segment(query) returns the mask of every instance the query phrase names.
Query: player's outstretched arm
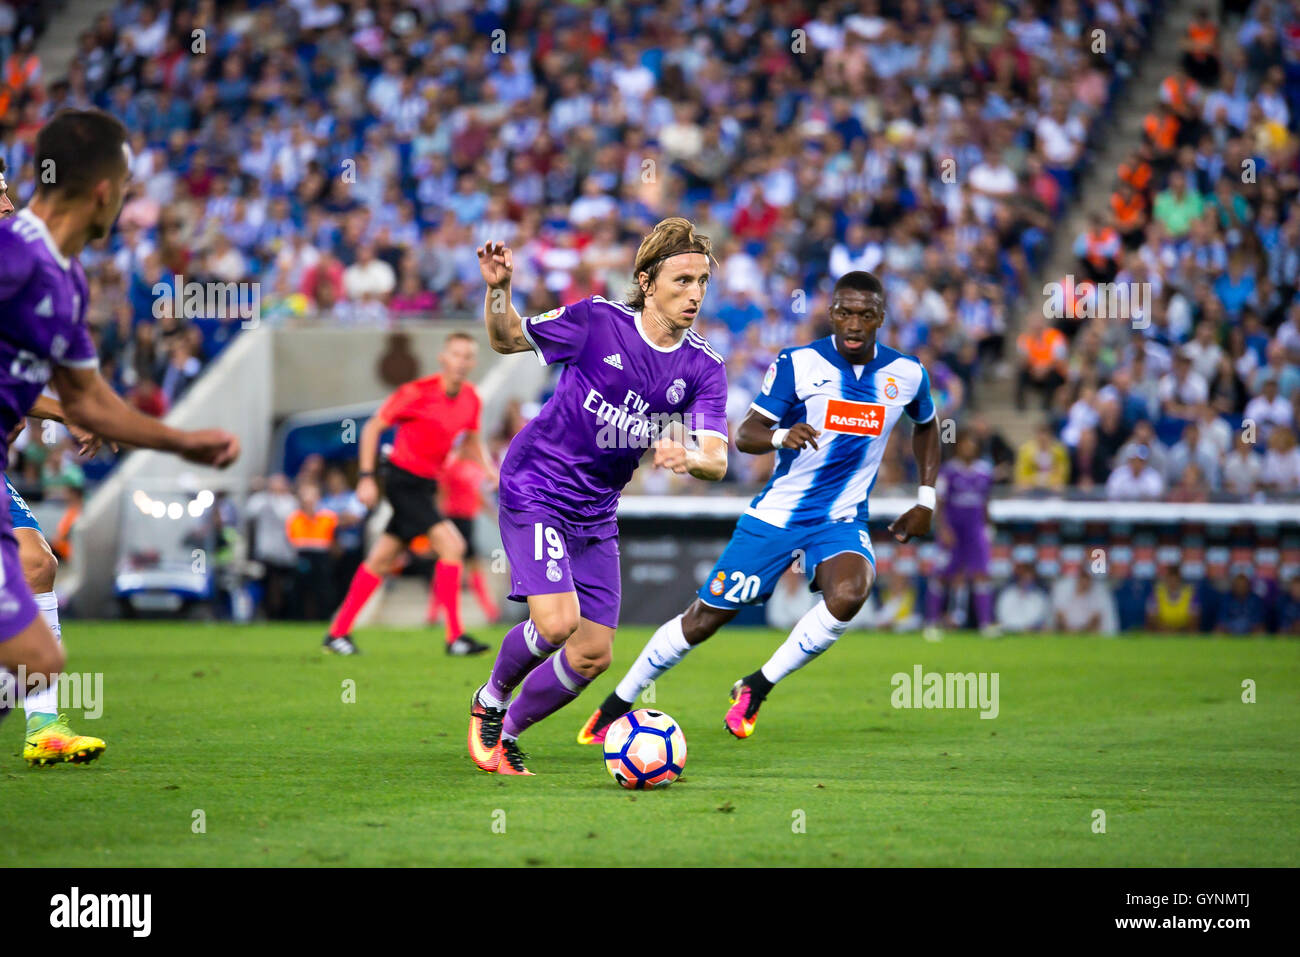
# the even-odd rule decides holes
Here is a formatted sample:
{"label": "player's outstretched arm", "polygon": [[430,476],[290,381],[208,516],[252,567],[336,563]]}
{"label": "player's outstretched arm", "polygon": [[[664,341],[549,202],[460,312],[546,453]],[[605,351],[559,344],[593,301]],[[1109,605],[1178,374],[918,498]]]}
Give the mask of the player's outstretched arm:
{"label": "player's outstretched arm", "polygon": [[818,448],[816,439],[819,434],[815,428],[806,422],[797,423],[788,429],[773,429],[775,422],[752,408],[737,430],[736,445],[739,451],[749,454],[764,454],[777,449],[799,449],[809,446],[814,449]]}
{"label": "player's outstretched arm", "polygon": [[913,440],[913,452],[917,461],[922,491],[917,504],[897,518],[889,527],[898,542],[905,543],[913,537],[930,534],[935,504],[934,487],[937,480],[941,456],[938,417],[934,416],[927,423],[914,425]]}
{"label": "player's outstretched arm", "polygon": [[512,252],[504,243],[487,242],[476,250],[482,275],[487,285],[484,310],[484,319],[492,350],[502,354],[510,354],[528,351],[531,347],[522,332],[522,318],[512,304],[510,284],[513,270]]}
{"label": "player's outstretched arm", "polygon": [[232,463],[238,457],[240,446],[236,436],[223,430],[214,429],[191,431],[177,430],[132,408],[119,397],[96,370],[59,365],[55,368],[51,383],[58,393],[65,416],[76,424],[106,439],[130,445],[174,453],[190,461],[222,468]]}
{"label": "player's outstretched arm", "polygon": [[[100,436],[94,434],[67,420],[62,407],[58,401],[48,396],[42,395],[37,397],[29,411],[28,416],[35,419],[56,421],[64,424],[73,438],[78,443],[80,455],[92,458],[99,450],[103,441]],[[114,451],[118,450],[115,443],[110,443]]]}

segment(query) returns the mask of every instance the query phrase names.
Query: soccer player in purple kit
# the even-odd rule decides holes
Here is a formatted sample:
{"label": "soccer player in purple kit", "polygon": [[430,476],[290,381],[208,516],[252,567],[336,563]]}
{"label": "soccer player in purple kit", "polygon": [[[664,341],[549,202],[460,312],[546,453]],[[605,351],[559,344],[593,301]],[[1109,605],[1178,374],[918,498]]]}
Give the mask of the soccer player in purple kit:
{"label": "soccer player in purple kit", "polygon": [[[528,601],[529,618],[506,634],[489,679],[472,697],[467,749],[479,769],[513,775],[530,775],[517,739],[524,730],[566,705],[609,666],[620,601],[620,574],[615,513],[620,493],[652,443],[654,465],[711,482],[722,479],[727,467],[726,375],[723,360],[692,327],[699,312],[710,275],[711,243],[683,217],[662,220],[640,244],[633,267],[635,288],[625,303],[594,296],[534,317],[521,318],[510,302],[511,250],[491,241],[477,250],[487,289],[484,314],[491,346],[503,355],[532,350],[542,364],[563,366],[557,388],[540,413],[513,440],[501,466],[499,523],[512,577],[512,599]],[[678,420],[684,425],[683,442],[669,435]]]}
{"label": "soccer player in purple kit", "polygon": [[[31,206],[0,224],[0,443],[0,454],[8,458],[8,435],[29,411],[47,383],[53,384],[68,420],[106,440],[172,452],[197,463],[223,467],[234,461],[240,451],[237,437],[223,430],[178,431],[129,407],[98,373],[96,352],[85,322],[89,286],[77,256],[87,243],[107,236],[120,210],[130,165],[126,130],[118,120],[98,110],[58,112],[36,135],[34,166],[41,174]],[[18,691],[39,690],[63,669],[66,656],[52,629],[43,618],[24,579],[9,515],[8,492],[0,500],[0,666],[24,676]]]}
{"label": "soccer player in purple kit", "polygon": [[738,451],[758,455],[777,449],[777,464],[767,484],[752,500],[695,600],[680,614],[661,625],[635,659],[625,676],[579,731],[579,744],[601,744],[612,721],[629,711],[642,691],[735,617],[743,605],[766,601],[789,566],[797,563],[821,598],[798,622],[765,664],[734,683],[723,725],[738,740],[754,735],[759,708],[776,685],[820,656],[837,642],[867,599],[875,581],[875,559],[868,526],[869,499],[892,428],[904,415],[914,423],[912,445],[921,483],[917,502],[888,526],[896,541],[903,543],[930,533],[940,459],[939,427],[927,371],[918,359],[876,342],[886,316],[885,290],[878,277],[865,271],[851,271],[836,279],[828,311],[832,335],[779,352],[735,437]]}
{"label": "soccer player in purple kit", "polygon": [[997,637],[998,629],[994,620],[992,583],[990,577],[991,544],[988,532],[988,505],[994,480],[992,466],[978,457],[978,442],[968,430],[958,440],[955,457],[941,466],[937,482],[938,500],[943,504],[934,519],[938,524],[938,537],[948,554],[947,564],[938,582],[932,582],[926,597],[926,626],[923,633],[927,641],[941,640],[942,632],[938,624],[955,590],[966,595],[963,585],[972,591],[977,626],[986,637]]}

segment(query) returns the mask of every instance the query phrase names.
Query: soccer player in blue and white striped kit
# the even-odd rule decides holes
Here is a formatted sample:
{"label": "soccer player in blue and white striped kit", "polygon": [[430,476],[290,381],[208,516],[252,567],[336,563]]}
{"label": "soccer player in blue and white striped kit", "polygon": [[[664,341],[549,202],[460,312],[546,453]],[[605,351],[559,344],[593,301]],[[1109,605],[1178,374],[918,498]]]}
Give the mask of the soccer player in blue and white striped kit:
{"label": "soccer player in blue and white striped kit", "polygon": [[759,707],[774,685],[832,647],[865,602],[875,579],[875,561],[867,526],[868,500],[891,429],[905,413],[914,423],[913,449],[921,476],[918,502],[889,526],[899,543],[929,533],[936,500],[934,486],[940,464],[939,430],[926,370],[918,360],[875,341],[886,314],[883,287],[873,274],[856,270],[841,277],[834,286],[829,313],[833,334],[808,345],[783,350],[767,372],[762,388],[737,433],[737,449],[754,455],[778,449],[778,462],[771,478],[746,509],[727,547],[689,608],[659,628],[619,684],[578,734],[579,743],[599,743],[613,719],[628,711],[641,691],[734,617],[742,604],[765,601],[790,564],[801,560],[812,589],[823,595],[764,666],[735,683],[725,725],[736,738],[752,735]]}

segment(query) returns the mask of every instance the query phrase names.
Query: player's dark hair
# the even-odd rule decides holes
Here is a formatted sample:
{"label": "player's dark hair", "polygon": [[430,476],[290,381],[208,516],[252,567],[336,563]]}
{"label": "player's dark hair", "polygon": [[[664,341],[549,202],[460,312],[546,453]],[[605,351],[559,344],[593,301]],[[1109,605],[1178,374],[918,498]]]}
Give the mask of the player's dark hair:
{"label": "player's dark hair", "polygon": [[870,272],[858,270],[846,273],[837,280],[833,288],[833,294],[845,290],[852,290],[884,296],[883,285],[877,276]]}
{"label": "player's dark hair", "polygon": [[100,110],[68,110],[59,111],[37,134],[35,154],[36,192],[41,196],[57,193],[67,197],[79,197],[89,194],[96,184],[121,173],[127,163],[124,147],[128,136],[126,128],[117,118]]}
{"label": "player's dark hair", "polygon": [[645,292],[638,279],[643,271],[648,277],[648,285],[653,286],[664,260],[685,253],[700,253],[712,260],[712,242],[708,237],[696,234],[694,224],[682,217],[670,217],[659,222],[641,243],[636,255],[632,272],[633,284],[627,298],[627,304],[639,310],[645,306]]}

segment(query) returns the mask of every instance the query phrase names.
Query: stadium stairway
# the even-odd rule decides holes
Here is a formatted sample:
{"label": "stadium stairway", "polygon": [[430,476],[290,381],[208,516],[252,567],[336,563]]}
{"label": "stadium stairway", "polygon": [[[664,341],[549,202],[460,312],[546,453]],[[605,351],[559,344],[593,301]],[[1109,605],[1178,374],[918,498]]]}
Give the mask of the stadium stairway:
{"label": "stadium stairway", "polygon": [[[1067,210],[1054,238],[1052,252],[1045,267],[1028,285],[1025,309],[1039,309],[1042,304],[1041,290],[1044,284],[1075,271],[1076,266],[1072,248],[1075,237],[1086,228],[1089,211],[1107,211],[1118,165],[1141,142],[1143,119],[1158,103],[1160,81],[1177,69],[1183,37],[1196,9],[1192,4],[1168,3],[1153,28],[1149,52],[1135,62],[1135,69],[1110,120],[1108,129],[1091,144],[1089,159],[1080,184],[1079,199]],[[1042,417],[1037,412],[1016,410],[1014,402],[1015,374],[1007,377],[989,378],[979,384],[980,410],[1014,448],[1031,438]],[[1006,354],[1013,363],[1021,313],[1012,317],[1014,327],[1007,329]]]}
{"label": "stadium stairway", "polygon": [[50,16],[47,28],[37,43],[36,51],[42,62],[44,75],[48,78],[65,76],[68,68],[77,53],[79,35],[92,28],[97,18],[103,13],[111,13],[117,4],[117,0],[70,0],[59,5],[58,14]]}

